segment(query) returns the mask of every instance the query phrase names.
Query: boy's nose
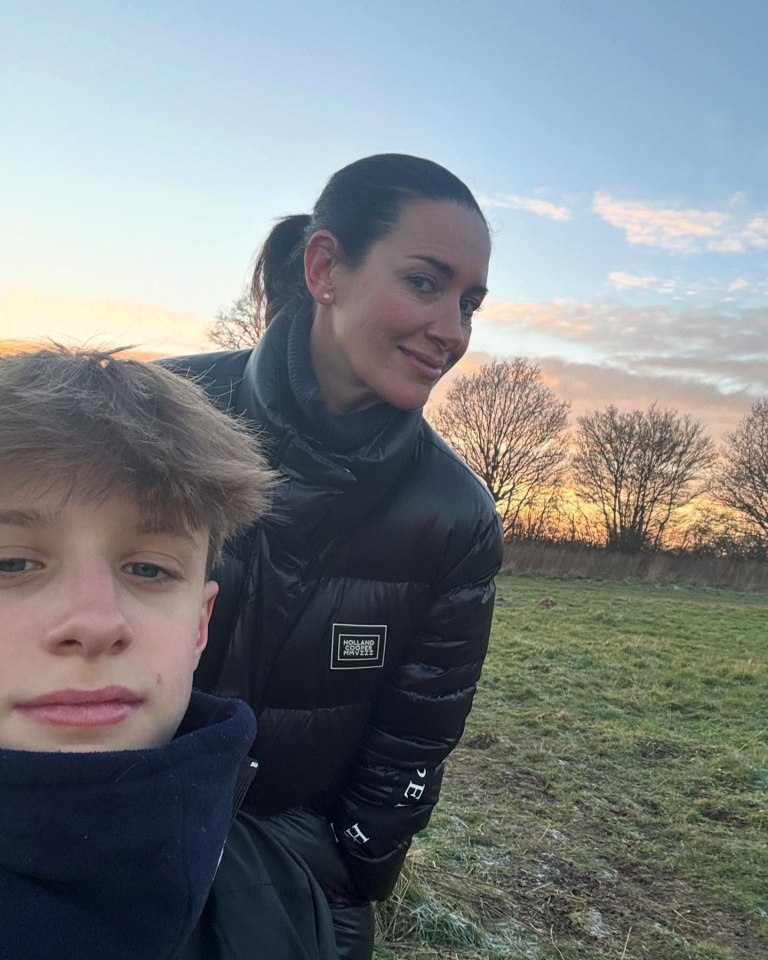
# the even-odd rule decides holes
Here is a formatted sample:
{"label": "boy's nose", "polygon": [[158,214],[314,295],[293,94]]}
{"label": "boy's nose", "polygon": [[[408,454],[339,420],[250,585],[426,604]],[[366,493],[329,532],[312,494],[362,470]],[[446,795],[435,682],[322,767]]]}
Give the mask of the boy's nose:
{"label": "boy's nose", "polygon": [[62,585],[62,600],[58,616],[54,620],[48,635],[48,646],[51,652],[63,655],[72,654],[90,657],[119,653],[130,645],[132,638],[131,630],[123,611],[117,589],[111,571],[95,564],[80,570]]}

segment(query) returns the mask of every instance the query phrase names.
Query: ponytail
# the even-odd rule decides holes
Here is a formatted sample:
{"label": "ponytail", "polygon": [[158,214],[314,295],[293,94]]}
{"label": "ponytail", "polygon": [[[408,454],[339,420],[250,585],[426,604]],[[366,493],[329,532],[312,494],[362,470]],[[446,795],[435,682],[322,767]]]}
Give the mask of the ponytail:
{"label": "ponytail", "polygon": [[263,313],[265,325],[269,324],[281,307],[291,300],[308,298],[309,294],[305,284],[303,256],[307,229],[312,221],[310,215],[290,215],[279,220],[268,236],[261,249],[256,260],[251,289],[251,294],[258,316]]}

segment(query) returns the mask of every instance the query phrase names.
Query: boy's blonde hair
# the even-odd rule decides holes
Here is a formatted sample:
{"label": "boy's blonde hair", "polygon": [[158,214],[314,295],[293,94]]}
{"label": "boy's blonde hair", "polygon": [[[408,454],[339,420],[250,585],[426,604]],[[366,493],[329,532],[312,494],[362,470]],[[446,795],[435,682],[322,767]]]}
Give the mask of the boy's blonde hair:
{"label": "boy's blonde hair", "polygon": [[156,365],[120,358],[115,351],[56,348],[0,357],[0,485],[23,484],[46,489],[63,485],[68,494],[101,501],[117,493],[133,499],[151,527],[187,533],[206,529],[209,533],[209,567],[218,557],[225,540],[264,512],[274,480],[257,442],[243,424],[217,410],[197,385]]}

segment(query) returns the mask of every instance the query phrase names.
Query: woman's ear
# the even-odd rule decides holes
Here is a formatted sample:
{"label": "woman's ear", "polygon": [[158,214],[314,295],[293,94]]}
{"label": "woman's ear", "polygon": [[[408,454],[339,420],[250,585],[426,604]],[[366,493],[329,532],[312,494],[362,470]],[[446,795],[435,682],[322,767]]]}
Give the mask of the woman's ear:
{"label": "woman's ear", "polygon": [[339,261],[339,242],[333,234],[325,230],[315,231],[306,243],[304,256],[305,278],[307,287],[317,304],[326,305],[332,304],[334,298],[333,279],[333,269]]}

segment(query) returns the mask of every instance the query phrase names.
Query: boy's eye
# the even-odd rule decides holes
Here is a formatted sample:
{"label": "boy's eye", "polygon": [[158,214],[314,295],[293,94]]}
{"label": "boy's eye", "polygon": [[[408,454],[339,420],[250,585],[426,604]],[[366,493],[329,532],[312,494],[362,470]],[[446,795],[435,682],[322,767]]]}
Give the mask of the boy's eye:
{"label": "boy's eye", "polygon": [[147,562],[134,562],[126,565],[125,569],[132,575],[143,579],[160,581],[164,580],[173,579],[172,575],[167,571],[155,564]]}
{"label": "boy's eye", "polygon": [[31,570],[39,569],[41,565],[38,562],[22,558],[14,558],[0,558],[0,575],[11,575],[25,573]]}

